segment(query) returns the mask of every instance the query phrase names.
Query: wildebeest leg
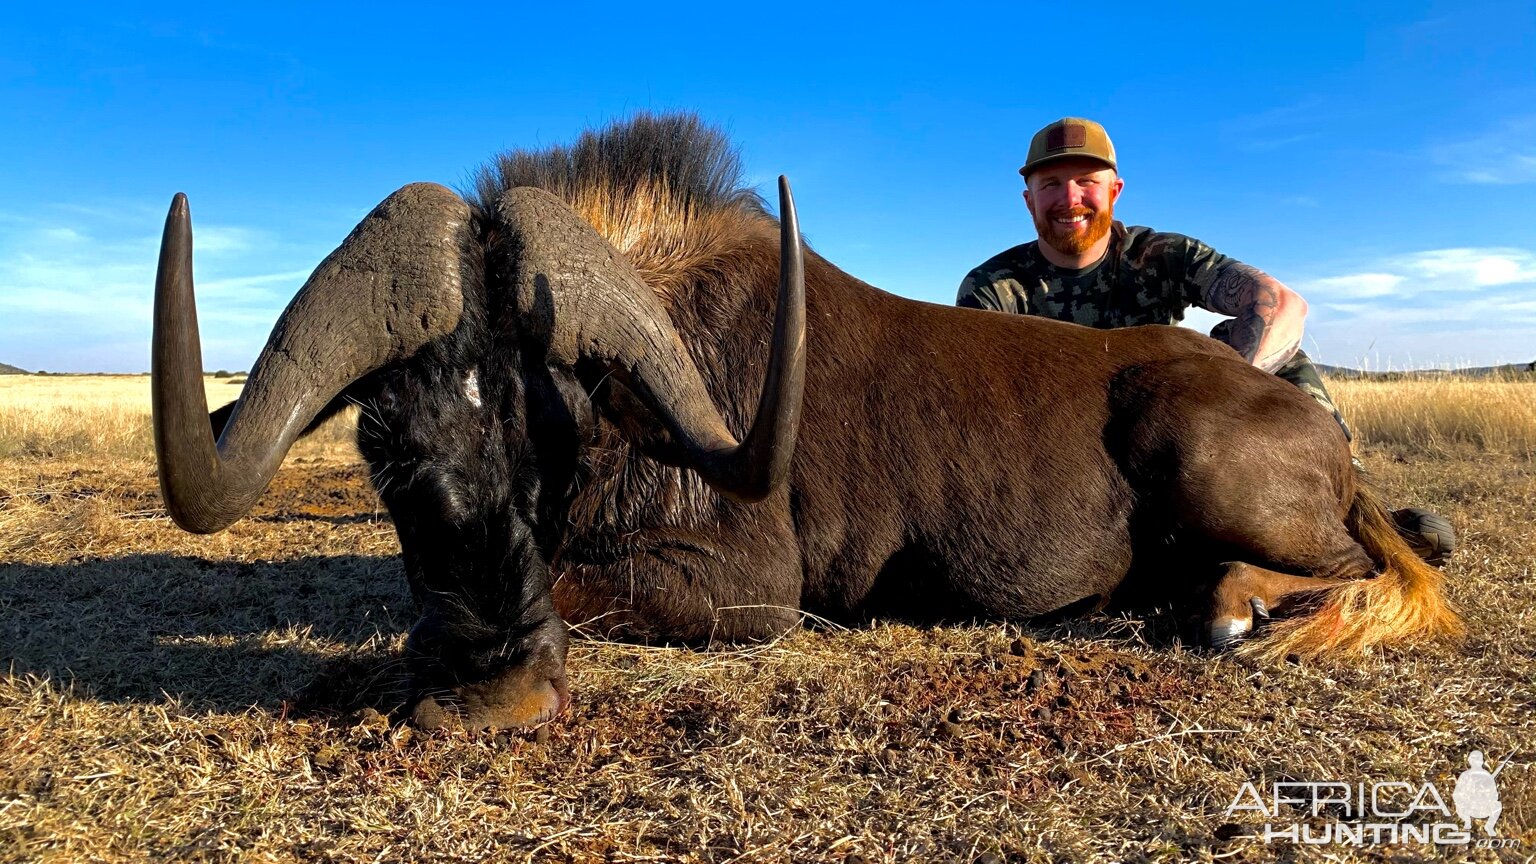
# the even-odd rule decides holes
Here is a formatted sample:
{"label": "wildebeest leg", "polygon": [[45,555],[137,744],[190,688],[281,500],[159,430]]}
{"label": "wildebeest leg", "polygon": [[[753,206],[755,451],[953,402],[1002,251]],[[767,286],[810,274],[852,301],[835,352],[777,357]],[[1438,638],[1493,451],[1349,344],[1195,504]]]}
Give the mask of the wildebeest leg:
{"label": "wildebeest leg", "polygon": [[579,630],[603,637],[693,643],[757,641],[780,635],[800,623],[801,567],[798,552],[787,532],[775,531],[772,539],[722,530],[655,530],[625,537],[624,549],[609,557],[574,548],[555,565],[554,602],[564,621]]}
{"label": "wildebeest leg", "polygon": [[1229,562],[1214,589],[1211,607],[1206,624],[1206,631],[1213,648],[1231,647],[1254,629],[1260,619],[1268,618],[1273,614],[1287,614],[1297,601],[1304,601],[1307,596],[1331,586],[1335,580],[1290,575],[1240,562]]}
{"label": "wildebeest leg", "polygon": [[[1350,533],[1345,520],[1355,487],[1339,431],[1329,428],[1326,416],[1310,408],[1287,425],[1251,423],[1228,430],[1223,439],[1202,442],[1211,450],[1181,459],[1181,482],[1174,495],[1174,517],[1192,541],[1217,561],[1233,561],[1217,584],[1206,628],[1213,644],[1223,648],[1253,630],[1255,615],[1282,614],[1307,592],[1319,591],[1343,581],[1370,577],[1376,567],[1370,556]],[[1318,427],[1308,436],[1306,426]]]}
{"label": "wildebeest leg", "polygon": [[1356,484],[1347,441],[1334,421],[1307,395],[1236,359],[1195,357],[1147,365],[1127,373],[1117,384],[1117,397],[1140,409],[1110,435],[1140,496],[1141,515],[1152,527],[1141,540],[1144,547],[1165,530],[1200,564],[1236,560],[1218,586],[1207,628],[1212,640],[1226,645],[1252,628],[1252,597],[1272,613],[1290,595],[1371,576],[1376,564],[1345,526]]}
{"label": "wildebeest leg", "polygon": [[[1340,501],[1354,498],[1353,482],[1339,479],[1323,459],[1286,458],[1287,451],[1306,453],[1307,448],[1283,433],[1267,434],[1250,429],[1248,442],[1227,448],[1229,452],[1246,450],[1245,471],[1222,459],[1192,460],[1185,462],[1185,482],[1176,494],[1175,514],[1192,538],[1217,560],[1233,561],[1216,585],[1206,631],[1214,645],[1224,648],[1252,630],[1258,617],[1286,613],[1305,593],[1319,591],[1343,581],[1370,577],[1375,566],[1367,551],[1350,534],[1345,522],[1347,507]],[[1347,468],[1347,450],[1335,456]]]}

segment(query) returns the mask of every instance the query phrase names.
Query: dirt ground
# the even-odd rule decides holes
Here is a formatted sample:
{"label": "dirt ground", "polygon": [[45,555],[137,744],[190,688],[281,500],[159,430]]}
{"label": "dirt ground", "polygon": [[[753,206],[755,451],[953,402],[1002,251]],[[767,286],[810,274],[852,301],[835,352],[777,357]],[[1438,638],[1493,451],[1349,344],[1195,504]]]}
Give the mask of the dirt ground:
{"label": "dirt ground", "polygon": [[[1536,526],[1536,464],[1527,458],[1470,453],[1425,459],[1379,447],[1363,459],[1392,500],[1439,508],[1460,527],[1463,546],[1448,570],[1452,594],[1470,626],[1466,642],[1337,665],[1251,664],[1181,643],[1169,612],[1101,616],[1049,626],[1001,624],[926,628],[891,622],[854,630],[818,624],[771,644],[711,652],[576,640],[570,656],[572,711],[530,734],[415,733],[383,716],[399,700],[398,651],[413,617],[392,530],[358,462],[345,456],[292,457],[253,513],[224,533],[202,538],[180,532],[164,517],[149,460],[19,459],[0,463],[0,821],[0,861],[832,861],[836,862],[1530,860],[1536,855]],[[1266,843],[1262,826],[1321,828],[1335,821],[1446,822],[1426,809],[1388,821],[1287,805],[1272,819],[1253,808],[1226,812],[1248,782],[1267,799],[1275,782],[1405,783],[1385,796],[1400,810],[1429,783],[1446,799],[1474,748],[1501,764],[1499,847]]]}

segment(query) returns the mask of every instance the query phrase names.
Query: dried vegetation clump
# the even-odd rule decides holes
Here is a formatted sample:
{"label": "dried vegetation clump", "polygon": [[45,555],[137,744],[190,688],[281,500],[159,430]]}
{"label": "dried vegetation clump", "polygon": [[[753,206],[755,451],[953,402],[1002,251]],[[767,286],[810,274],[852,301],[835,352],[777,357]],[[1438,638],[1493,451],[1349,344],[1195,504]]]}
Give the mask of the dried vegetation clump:
{"label": "dried vegetation clump", "polygon": [[[1502,762],[1500,835],[1523,842],[1514,861],[1536,853],[1536,649],[1536,468],[1527,449],[1461,440],[1394,442],[1352,387],[1339,387],[1347,411],[1359,410],[1363,461],[1392,501],[1435,507],[1456,522],[1464,542],[1446,577],[1471,631],[1462,645],[1389,652],[1348,663],[1258,663],[1182,645],[1178,618],[1164,609],[1035,625],[993,623],[924,628],[889,621],[851,630],[820,623],[771,644],[700,650],[577,639],[571,650],[572,711],[533,733],[418,733],[389,720],[402,695],[398,653],[413,616],[393,533],[339,424],[294,453],[253,514],[217,536],[180,533],[162,513],[146,443],[120,437],[102,452],[8,449],[0,473],[0,861],[831,861],[1334,861],[1432,858],[1434,849],[1267,846],[1254,836],[1262,817],[1225,811],[1245,781],[1435,782],[1447,795],[1473,747]],[[1418,405],[1417,382],[1367,395]],[[1453,857],[1493,861],[1511,851],[1457,850]]]}

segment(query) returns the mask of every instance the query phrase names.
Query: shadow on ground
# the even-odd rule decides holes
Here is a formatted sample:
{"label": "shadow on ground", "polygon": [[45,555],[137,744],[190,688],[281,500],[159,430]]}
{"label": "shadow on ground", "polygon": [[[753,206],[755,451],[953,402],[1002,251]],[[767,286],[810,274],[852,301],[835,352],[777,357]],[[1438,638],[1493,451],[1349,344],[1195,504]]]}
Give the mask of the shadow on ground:
{"label": "shadow on ground", "polygon": [[[169,696],[194,709],[229,712],[248,709],[326,713],[368,706],[387,710],[401,695],[399,641],[416,618],[397,556],[312,556],[283,561],[242,562],[157,553],[133,555],[61,565],[10,564],[0,569],[0,667],[12,675],[42,677],[76,687],[83,696],[123,703],[159,703]],[[1168,648],[1190,632],[1175,614],[1162,610],[1150,615],[1059,615],[1015,624],[1018,633],[1035,638],[1104,638]],[[886,614],[876,618],[932,628],[961,621],[935,621],[933,616]]]}
{"label": "shadow on ground", "polygon": [[396,644],[415,618],[398,556],[323,556],[272,562],[217,561],[167,554],[141,554],[62,565],[7,564],[0,569],[0,668],[16,676],[38,676],[69,684],[97,699],[133,703],[161,703],[168,695],[197,710],[238,711],[254,706],[266,710],[286,710],[292,703],[316,710],[347,709],[374,699],[397,663]]}

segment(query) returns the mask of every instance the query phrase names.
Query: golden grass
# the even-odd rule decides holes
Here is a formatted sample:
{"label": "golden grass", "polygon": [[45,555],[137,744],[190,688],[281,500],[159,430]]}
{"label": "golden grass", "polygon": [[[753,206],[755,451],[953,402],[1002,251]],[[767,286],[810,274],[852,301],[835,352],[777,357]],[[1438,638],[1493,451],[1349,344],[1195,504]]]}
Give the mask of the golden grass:
{"label": "golden grass", "polygon": [[1498,381],[1449,377],[1387,382],[1343,380],[1327,383],[1340,410],[1362,443],[1392,445],[1422,451],[1468,448],[1484,452],[1528,456],[1536,455],[1536,375],[1524,381]]}
{"label": "golden grass", "polygon": [[[150,406],[150,378],[146,375],[99,376],[25,375],[0,375],[0,458],[92,456],[120,458],[153,458]],[[294,456],[302,457],[336,454],[351,448],[351,419],[346,411],[294,448]],[[205,377],[204,383],[210,408],[217,408],[240,396],[242,379]]]}
{"label": "golden grass", "polygon": [[[1477,451],[1530,457],[1536,454],[1536,381],[1501,381],[1447,377],[1383,382],[1348,380],[1329,381],[1330,389],[1362,445],[1390,445],[1417,452],[1469,448]],[[147,376],[44,376],[0,375],[0,457],[57,457],[80,455],[150,458],[153,454],[149,410],[149,380]],[[343,455],[350,449],[351,423],[346,413],[297,446],[295,456]],[[204,381],[210,407],[220,406],[240,395],[239,379],[209,377]]]}
{"label": "golden grass", "polygon": [[[1434,782],[1446,795],[1474,746],[1502,762],[1500,834],[1524,845],[1512,850],[1446,850],[1455,860],[1524,860],[1536,851],[1536,615],[1536,468],[1526,451],[1449,438],[1444,448],[1394,441],[1365,421],[1360,456],[1390,499],[1436,508],[1458,525],[1464,543],[1447,572],[1447,590],[1469,624],[1466,643],[1387,652],[1343,664],[1262,662],[1183,647],[1180,621],[1166,612],[1092,617],[1049,626],[990,624],[921,629],[899,624],[799,632],[766,646],[709,652],[576,640],[570,657],[573,710],[537,735],[424,734],[389,724],[375,710],[398,700],[398,652],[413,618],[393,529],[367,485],[366,469],[347,450],[290,458],[252,514],[223,533],[201,538],[177,530],[162,513],[142,425],[148,385],[143,379],[0,381],[0,418],[30,410],[33,426],[4,419],[4,441],[35,440],[0,459],[0,862],[150,861],[887,862],[1413,861],[1436,857],[1434,848],[1267,845],[1256,837],[1257,813],[1225,814],[1242,783],[1312,780]],[[1415,382],[1394,393],[1339,385],[1340,396],[1419,405]],[[117,412],[125,431],[98,439],[70,427]],[[79,412],[97,387],[99,412],[50,418],[40,394],[54,386],[53,405]],[[1289,810],[1280,823],[1316,822]]]}

